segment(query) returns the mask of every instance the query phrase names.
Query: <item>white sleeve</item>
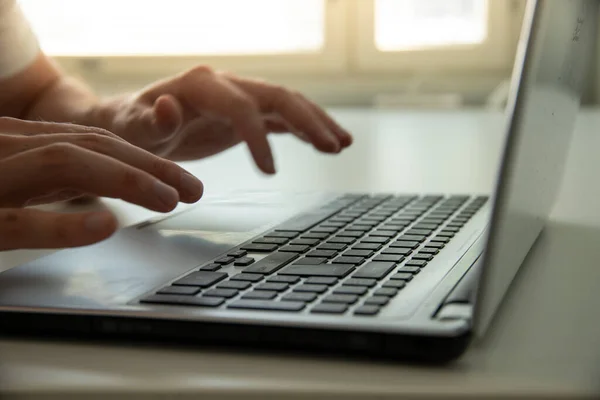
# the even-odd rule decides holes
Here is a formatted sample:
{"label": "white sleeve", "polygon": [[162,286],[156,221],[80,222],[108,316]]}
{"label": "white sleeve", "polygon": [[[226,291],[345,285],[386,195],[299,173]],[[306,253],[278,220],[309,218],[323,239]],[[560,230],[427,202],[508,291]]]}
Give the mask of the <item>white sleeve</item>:
{"label": "white sleeve", "polygon": [[39,51],[39,43],[36,36],[16,0],[0,0],[0,79],[8,77],[21,71],[34,61]]}

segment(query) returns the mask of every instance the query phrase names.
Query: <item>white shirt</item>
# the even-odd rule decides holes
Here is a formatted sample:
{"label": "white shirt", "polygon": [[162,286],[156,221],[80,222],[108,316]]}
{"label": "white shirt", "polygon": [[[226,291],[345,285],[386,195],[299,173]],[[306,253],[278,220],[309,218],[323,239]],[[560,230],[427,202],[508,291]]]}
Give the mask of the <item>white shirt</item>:
{"label": "white shirt", "polygon": [[38,54],[39,50],[39,43],[29,23],[23,13],[16,0],[0,0],[0,79],[11,76],[21,71],[34,61]]}

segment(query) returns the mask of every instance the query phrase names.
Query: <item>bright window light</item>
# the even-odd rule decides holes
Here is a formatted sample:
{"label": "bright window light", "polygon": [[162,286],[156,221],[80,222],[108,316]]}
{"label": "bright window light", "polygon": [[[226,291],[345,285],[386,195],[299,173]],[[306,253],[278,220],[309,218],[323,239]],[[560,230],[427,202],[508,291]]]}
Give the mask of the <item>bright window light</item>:
{"label": "bright window light", "polygon": [[487,0],[376,0],[375,19],[375,37],[376,47],[381,51],[394,51],[426,49],[432,47],[440,47],[456,45],[469,45],[481,43],[485,40],[487,33]]}
{"label": "bright window light", "polygon": [[42,46],[47,53],[54,56],[169,55],[229,55],[311,53],[318,52],[324,46],[324,0],[102,0],[94,1],[72,0],[20,0],[21,5],[39,37]]}

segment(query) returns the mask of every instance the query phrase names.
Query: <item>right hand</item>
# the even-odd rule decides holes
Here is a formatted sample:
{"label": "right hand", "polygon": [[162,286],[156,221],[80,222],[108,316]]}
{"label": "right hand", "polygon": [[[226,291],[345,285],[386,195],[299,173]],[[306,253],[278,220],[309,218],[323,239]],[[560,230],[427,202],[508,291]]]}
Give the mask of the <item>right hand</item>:
{"label": "right hand", "polygon": [[161,158],[126,142],[110,132],[100,129],[68,124],[23,121],[17,119],[0,117],[0,250],[78,247],[95,243],[111,236],[117,228],[117,219],[109,212],[55,213],[32,209],[27,206],[65,200],[87,194],[120,199],[159,212],[168,212],[174,209],[179,201],[190,203],[198,201],[202,195],[203,187],[200,181],[173,162]]}

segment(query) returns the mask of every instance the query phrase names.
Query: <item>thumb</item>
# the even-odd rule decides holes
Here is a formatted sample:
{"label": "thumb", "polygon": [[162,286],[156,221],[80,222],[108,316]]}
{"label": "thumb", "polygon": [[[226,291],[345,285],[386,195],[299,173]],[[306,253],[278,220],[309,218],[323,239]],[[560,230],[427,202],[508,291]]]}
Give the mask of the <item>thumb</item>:
{"label": "thumb", "polygon": [[162,134],[162,136],[169,139],[179,131],[183,122],[183,111],[180,102],[173,96],[169,94],[165,94],[158,97],[154,102],[152,112],[156,129]]}

